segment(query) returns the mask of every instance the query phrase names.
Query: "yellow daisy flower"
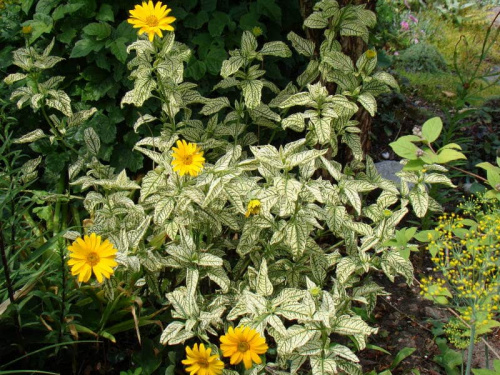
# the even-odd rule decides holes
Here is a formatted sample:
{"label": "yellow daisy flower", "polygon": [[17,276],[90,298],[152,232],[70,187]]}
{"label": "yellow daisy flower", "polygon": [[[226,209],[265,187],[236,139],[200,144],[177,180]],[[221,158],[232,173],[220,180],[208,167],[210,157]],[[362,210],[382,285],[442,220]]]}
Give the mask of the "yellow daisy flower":
{"label": "yellow daisy flower", "polygon": [[205,160],[203,156],[203,151],[194,143],[188,143],[184,140],[178,140],[176,143],[177,147],[172,147],[173,153],[173,159],[171,163],[175,172],[179,172],[181,176],[188,174],[192,176],[197,176],[203,168]]}
{"label": "yellow daisy flower", "polygon": [[187,359],[183,360],[182,359],[182,363],[187,366],[185,371],[190,373],[190,375],[217,375],[222,374],[224,366],[223,362],[219,359],[218,355],[211,355],[211,348],[205,348],[204,344],[200,344],[198,349],[198,344],[194,344],[193,349],[186,347],[186,355]]}
{"label": "yellow daisy flower", "polygon": [[260,213],[261,205],[261,204],[260,200],[259,200],[253,199],[255,200],[250,200],[250,201],[247,206],[247,210],[244,216],[248,218],[251,215],[256,215]]}
{"label": "yellow daisy flower", "polygon": [[172,11],[168,7],[160,2],[157,2],[155,6],[151,0],[148,3],[142,1],[142,5],[136,5],[134,10],[129,10],[131,18],[126,21],[131,24],[132,24],[134,28],[139,28],[138,34],[148,34],[149,39],[152,43],[155,34],[163,38],[162,30],[174,31],[174,28],[170,25],[177,19],[174,17],[166,17]]}
{"label": "yellow daisy flower", "polygon": [[253,365],[253,363],[259,364],[263,363],[259,355],[264,354],[268,349],[265,339],[256,331],[248,327],[241,326],[233,330],[232,326],[229,328],[227,334],[220,337],[221,345],[220,347],[224,357],[230,357],[230,361],[231,365],[238,364],[243,361],[245,369],[250,369]]}
{"label": "yellow daisy flower", "polygon": [[102,241],[100,236],[93,233],[91,235],[77,238],[68,248],[70,252],[70,258],[67,263],[71,268],[72,275],[78,275],[78,282],[87,282],[90,278],[93,271],[100,284],[103,280],[103,277],[108,278],[114,273],[113,267],[118,266],[115,257],[117,251],[112,244],[108,240]]}

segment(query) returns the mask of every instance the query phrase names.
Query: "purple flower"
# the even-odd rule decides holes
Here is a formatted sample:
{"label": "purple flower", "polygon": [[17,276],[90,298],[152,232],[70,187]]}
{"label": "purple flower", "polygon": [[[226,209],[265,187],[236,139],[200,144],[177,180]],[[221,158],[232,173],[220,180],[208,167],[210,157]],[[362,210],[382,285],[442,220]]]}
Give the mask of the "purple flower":
{"label": "purple flower", "polygon": [[399,52],[397,51],[395,51],[394,54],[394,56],[399,56]]}
{"label": "purple flower", "polygon": [[409,16],[410,20],[412,20],[414,23],[418,23],[418,19],[414,16],[410,14]]}
{"label": "purple flower", "polygon": [[409,26],[408,22],[404,21],[403,20],[400,24],[401,28],[406,31],[409,30]]}
{"label": "purple flower", "polygon": [[412,41],[416,44],[420,43],[419,42],[419,39],[416,38]]}

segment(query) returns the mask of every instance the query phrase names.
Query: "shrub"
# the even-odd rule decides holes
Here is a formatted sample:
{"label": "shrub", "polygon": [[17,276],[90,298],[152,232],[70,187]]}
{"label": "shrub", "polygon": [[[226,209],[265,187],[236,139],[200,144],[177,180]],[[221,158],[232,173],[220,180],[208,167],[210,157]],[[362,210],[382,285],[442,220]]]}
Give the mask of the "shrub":
{"label": "shrub", "polygon": [[443,57],[440,53],[434,46],[424,43],[419,43],[411,46],[400,54],[398,64],[405,69],[412,72],[426,72],[433,73],[447,70],[447,66]]}

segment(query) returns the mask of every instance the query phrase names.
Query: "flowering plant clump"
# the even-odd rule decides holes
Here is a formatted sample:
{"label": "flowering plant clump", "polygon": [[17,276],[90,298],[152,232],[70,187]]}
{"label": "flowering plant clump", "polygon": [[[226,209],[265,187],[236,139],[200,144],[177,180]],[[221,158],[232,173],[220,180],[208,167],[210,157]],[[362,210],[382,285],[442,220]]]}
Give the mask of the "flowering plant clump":
{"label": "flowering plant clump", "polygon": [[[476,340],[478,336],[489,332],[491,328],[500,325],[495,319],[499,311],[500,295],[500,211],[498,201],[475,199],[460,206],[464,216],[453,213],[440,215],[437,227],[427,233],[429,243],[427,247],[435,265],[434,270],[439,275],[434,277],[422,278],[421,294],[426,298],[444,305],[450,304],[460,312],[460,319],[451,319],[445,327],[445,331],[448,335],[451,342],[461,349],[469,346],[469,338]],[[470,333],[473,326],[474,334]]]}
{"label": "flowering plant clump", "polygon": [[[161,26],[170,22],[162,6],[143,3],[131,12],[134,26],[150,37],[133,42],[126,51],[134,55],[129,64],[134,87],[124,95],[121,104],[147,108],[146,101],[159,101],[159,113],[142,113],[133,127],[140,134],[143,124],[156,123],[162,130],[138,140],[134,149],[148,157],[155,166],[139,180],[130,180],[125,170],[118,173],[95,158],[87,164],[88,172],[73,183],[91,189],[83,202],[93,221],[93,230],[111,240],[119,250],[117,261],[125,272],[144,274],[134,287],[145,288],[149,294],[167,298],[172,318],[159,338],[163,345],[178,345],[194,338],[209,342],[210,336],[219,336],[227,324],[235,326],[220,338],[222,356],[256,374],[263,370],[299,372],[306,367],[316,374],[363,374],[355,350],[365,349],[367,337],[378,330],[365,322],[352,306],[362,304],[370,315],[384,290],[367,275],[370,270],[380,270],[392,281],[399,274],[410,284],[413,279],[412,263],[390,244],[397,226],[412,207],[419,218],[440,206],[428,196],[426,185],[436,183],[451,185],[436,157],[425,161],[426,170],[434,171],[423,176],[422,167],[402,173],[400,186],[379,176],[372,159],[363,153],[356,114],[362,107],[373,117],[377,110],[376,96],[399,87],[392,75],[377,70],[377,51],[368,50],[355,61],[341,52],[340,35],[357,36],[368,42],[369,28],[375,26],[375,15],[361,6],[340,7],[336,0],[321,0],[303,25],[323,31],[325,40],[320,46],[292,32],[287,37],[295,50],[310,60],[302,75],[282,89],[265,78],[265,58],[291,58],[292,52],[285,42],[271,41],[260,46],[255,32],[243,31],[240,48],[229,52],[229,58],[221,63],[221,81],[214,87],[212,99],[201,96],[195,83],[184,81],[184,70],[192,52],[170,32],[162,36]],[[214,375],[222,372],[222,363],[210,348],[198,344],[186,348],[185,366],[190,375]],[[266,142],[262,127],[296,140],[277,146]],[[345,166],[333,160],[343,143],[354,156]],[[338,345],[338,336],[348,336],[355,345]],[[325,82],[337,85],[335,93],[329,91]],[[216,94],[222,88],[228,97]],[[328,232],[328,242],[320,237]]]}

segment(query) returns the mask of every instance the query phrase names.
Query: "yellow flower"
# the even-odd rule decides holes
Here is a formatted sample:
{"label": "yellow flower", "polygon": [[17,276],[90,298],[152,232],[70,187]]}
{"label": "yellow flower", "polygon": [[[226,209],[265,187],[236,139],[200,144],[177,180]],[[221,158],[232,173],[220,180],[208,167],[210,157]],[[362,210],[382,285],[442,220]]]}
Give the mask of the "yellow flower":
{"label": "yellow flower", "polygon": [[154,6],[152,1],[147,2],[142,2],[142,5],[136,5],[134,10],[129,11],[131,17],[126,21],[131,24],[132,24],[134,28],[139,28],[138,34],[148,34],[149,40],[153,41],[155,33],[160,37],[163,37],[162,30],[174,31],[174,29],[170,24],[174,22],[177,18],[173,17],[166,17],[172,11],[168,7],[160,2],[158,2]]}
{"label": "yellow flower", "polygon": [[171,163],[174,171],[178,172],[182,176],[186,174],[193,176],[197,176],[202,169],[205,161],[203,153],[199,147],[194,143],[188,143],[184,140],[179,140],[176,142],[177,146],[172,148],[173,152],[173,159]]}
{"label": "yellow flower", "polygon": [[262,361],[259,355],[264,354],[268,349],[265,339],[256,331],[248,327],[243,326],[234,329],[230,327],[226,335],[220,336],[221,346],[220,347],[224,357],[230,357],[230,362],[232,365],[241,363],[243,361],[245,369],[250,369],[254,363],[261,365]]}
{"label": "yellow flower", "polygon": [[85,235],[82,240],[81,236],[75,240],[68,248],[70,252],[70,258],[67,263],[71,268],[72,275],[78,275],[78,282],[87,282],[90,278],[93,271],[99,283],[103,281],[103,276],[108,279],[114,272],[113,267],[117,266],[115,259],[117,251],[109,241],[107,240],[101,242],[101,237],[93,233],[89,236]]}
{"label": "yellow flower", "polygon": [[187,366],[185,371],[190,373],[190,375],[217,375],[221,374],[224,367],[224,365],[217,355],[210,355],[211,351],[211,348],[205,348],[204,344],[200,344],[198,349],[198,344],[194,344],[193,349],[186,347],[186,355],[187,359],[183,360],[182,359],[182,363]]}
{"label": "yellow flower", "polygon": [[261,206],[261,202],[260,201],[255,199],[256,200],[250,200],[250,201],[247,206],[247,210],[245,214],[245,217],[249,217],[251,215],[256,215],[260,213]]}

